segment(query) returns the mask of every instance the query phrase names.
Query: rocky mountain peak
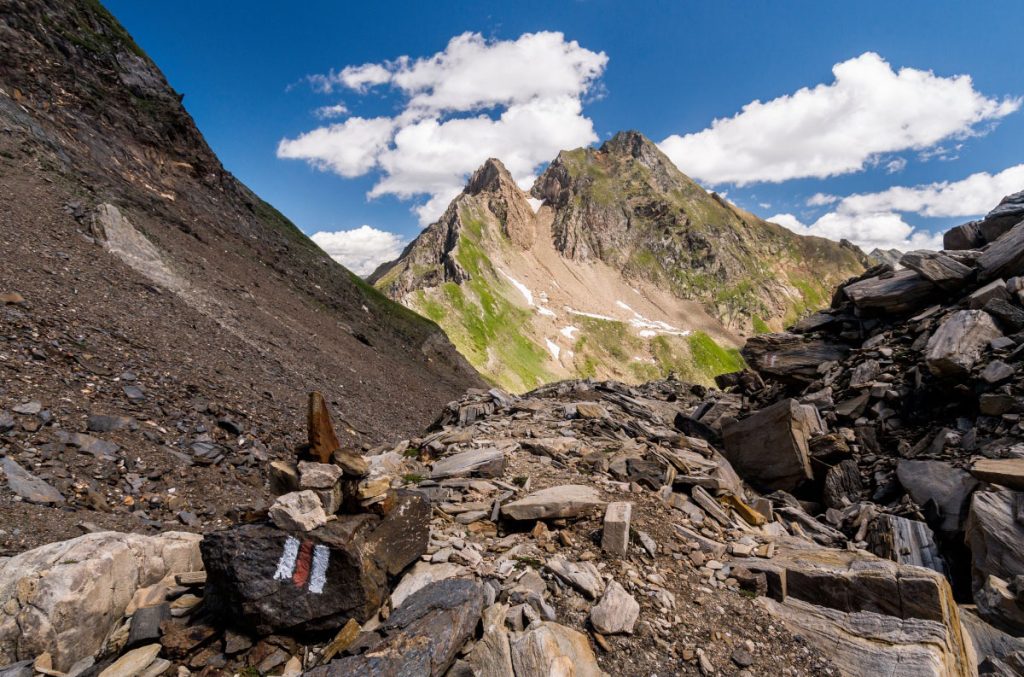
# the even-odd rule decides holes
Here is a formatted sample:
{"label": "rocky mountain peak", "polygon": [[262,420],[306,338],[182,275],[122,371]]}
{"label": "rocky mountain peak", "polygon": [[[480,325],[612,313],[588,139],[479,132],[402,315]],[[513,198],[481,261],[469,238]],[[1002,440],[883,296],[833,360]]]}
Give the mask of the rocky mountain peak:
{"label": "rocky mountain peak", "polygon": [[484,192],[498,192],[510,188],[519,189],[513,178],[501,161],[495,158],[488,158],[471,176],[464,190],[466,194],[474,195]]}

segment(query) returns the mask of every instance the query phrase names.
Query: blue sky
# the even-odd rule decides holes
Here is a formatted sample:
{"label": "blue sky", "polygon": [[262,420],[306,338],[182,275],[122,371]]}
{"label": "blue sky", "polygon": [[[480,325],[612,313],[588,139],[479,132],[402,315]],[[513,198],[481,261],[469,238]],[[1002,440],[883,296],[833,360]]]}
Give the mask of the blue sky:
{"label": "blue sky", "polygon": [[684,171],[744,207],[799,231],[853,239],[864,246],[935,246],[934,233],[986,211],[1005,193],[1024,189],[1024,55],[1018,46],[1024,3],[880,2],[569,2],[471,3],[229,2],[104,0],[106,4],[161,67],[226,167],[353,269],[363,272],[393,253],[441,211],[467,172],[491,154],[502,158],[523,184],[563,147],[596,144],[621,129],[638,129],[658,143]]}

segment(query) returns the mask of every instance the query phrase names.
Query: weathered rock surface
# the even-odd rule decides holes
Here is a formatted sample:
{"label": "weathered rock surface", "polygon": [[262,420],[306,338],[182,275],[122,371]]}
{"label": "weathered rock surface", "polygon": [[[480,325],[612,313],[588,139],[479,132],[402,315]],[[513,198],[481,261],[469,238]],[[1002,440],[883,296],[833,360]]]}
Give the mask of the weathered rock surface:
{"label": "weathered rock surface", "polygon": [[517,520],[569,518],[591,513],[606,504],[598,491],[592,487],[584,485],[562,485],[534,492],[521,499],[502,506],[501,513],[507,517]]}
{"label": "weathered rock surface", "polygon": [[640,607],[636,600],[616,581],[610,581],[600,601],[591,611],[590,620],[595,630],[603,634],[631,634],[640,612]]}
{"label": "weathered rock surface", "polygon": [[1024,458],[1000,459],[991,459],[979,458],[972,464],[970,471],[973,476],[986,482],[1000,485],[1018,491],[1024,491]]}
{"label": "weathered rock surface", "polygon": [[121,617],[138,588],[154,584],[170,574],[196,571],[202,567],[199,549],[200,536],[170,531],[159,536],[100,532],[34,549],[0,562],[0,665],[50,652],[55,670],[65,671],[78,661],[95,653]]}
{"label": "weathered rock surface", "polygon": [[361,677],[365,675],[376,675],[387,677],[440,676],[450,667],[460,649],[471,636],[480,620],[484,598],[480,583],[456,578],[428,585],[411,596],[388,619],[380,628],[386,637],[372,651],[365,654],[338,659],[325,666],[306,672],[312,677]]}
{"label": "weathered rock surface", "polygon": [[811,549],[800,545],[777,550],[774,558],[766,563],[751,559],[742,563],[749,568],[762,571],[768,576],[768,608],[832,657],[842,671],[851,674],[880,674],[973,675],[975,667],[969,656],[968,640],[963,636],[958,610],[948,583],[943,576],[929,569],[904,565],[858,553],[827,549]]}
{"label": "weathered rock surface", "polygon": [[955,313],[945,320],[929,340],[926,349],[926,359],[929,369],[935,374],[945,376],[955,376],[967,374],[980,357],[982,352],[992,340],[1003,335],[989,314],[981,310],[964,310]]}
{"label": "weathered rock surface", "polygon": [[514,637],[511,642],[512,658],[516,676],[538,676],[571,675],[575,677],[606,677],[600,668],[586,635],[567,627],[551,622],[541,622],[529,630]]}
{"label": "weathered rock surface", "polygon": [[959,468],[954,468],[949,462],[924,460],[901,460],[897,466],[897,477],[917,504],[923,506],[933,504],[937,513],[937,528],[948,533],[954,533],[960,529],[969,509],[970,496],[979,484],[970,474]]}
{"label": "weathered rock surface", "polygon": [[498,477],[504,472],[505,460],[504,452],[499,449],[491,447],[471,450],[459,453],[443,458],[432,465],[430,475],[432,479],[472,476],[481,477]]}
{"label": "weathered rock surface", "polygon": [[64,503],[65,499],[59,491],[47,482],[37,477],[29,472],[12,459],[6,458],[0,458],[0,467],[6,478],[8,487],[14,494],[31,503],[44,504],[57,504]]}
{"label": "weathered rock surface", "polygon": [[971,552],[975,592],[983,586],[986,578],[991,575],[1007,580],[1024,573],[1024,521],[1020,518],[1024,494],[1003,490],[999,491],[977,491],[973,495],[965,530],[965,538]]}
{"label": "weathered rock surface", "polygon": [[320,499],[314,491],[308,490],[303,490],[282,495],[277,498],[269,511],[269,517],[278,528],[287,531],[294,531],[307,532],[321,526],[327,522],[327,517]]}
{"label": "weathered rock surface", "polygon": [[768,490],[779,489],[790,491],[802,482],[812,478],[808,442],[811,435],[820,430],[817,412],[813,407],[799,404],[795,399],[788,399],[767,407],[740,421],[728,423],[723,427],[724,455],[739,474],[751,482]]}

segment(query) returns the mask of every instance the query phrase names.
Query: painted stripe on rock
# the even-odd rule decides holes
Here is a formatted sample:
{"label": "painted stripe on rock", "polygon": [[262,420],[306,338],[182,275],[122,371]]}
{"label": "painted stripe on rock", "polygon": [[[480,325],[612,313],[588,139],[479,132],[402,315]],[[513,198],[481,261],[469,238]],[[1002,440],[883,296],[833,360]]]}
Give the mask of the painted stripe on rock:
{"label": "painted stripe on rock", "polygon": [[274,576],[274,580],[287,580],[292,578],[300,545],[299,539],[289,536],[284,543],[282,554],[278,562]]}
{"label": "painted stripe on rock", "polygon": [[307,540],[302,542],[299,551],[292,580],[295,586],[300,588],[305,586],[309,578],[313,545],[312,541]]}
{"label": "painted stripe on rock", "polygon": [[321,594],[326,583],[326,574],[330,557],[330,551],[328,547],[323,545],[316,545],[313,551],[313,555],[312,570],[310,578],[309,591],[314,594]]}

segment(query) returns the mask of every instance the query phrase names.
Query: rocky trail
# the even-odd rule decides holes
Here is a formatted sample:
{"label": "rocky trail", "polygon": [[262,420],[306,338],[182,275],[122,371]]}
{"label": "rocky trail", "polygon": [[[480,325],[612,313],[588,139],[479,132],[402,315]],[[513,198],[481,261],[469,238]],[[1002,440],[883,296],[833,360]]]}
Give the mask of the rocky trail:
{"label": "rocky trail", "polygon": [[[342,442],[331,420],[331,407],[317,392],[310,396],[305,441],[289,436],[274,461],[251,450],[228,453],[277,499],[261,508],[228,514],[201,537],[175,532],[146,536],[101,532],[23,552],[0,563],[0,662],[15,663],[3,675],[52,674],[264,674],[381,675],[817,674],[1014,675],[1024,667],[1024,479],[1021,414],[1024,247],[1024,199],[1012,195],[985,220],[950,231],[947,247],[963,232],[974,233],[973,249],[907,253],[897,271],[884,264],[839,287],[831,308],[801,320],[788,333],[755,336],[743,349],[751,370],[721,376],[718,390],[671,379],[636,386],[594,381],[562,381],[519,396],[479,389],[450,404],[422,435],[364,450]],[[4,457],[8,488],[39,507],[65,493],[36,476],[38,464]],[[41,404],[26,400],[3,416],[8,435],[49,424]],[[104,441],[103,429],[121,419],[88,418],[85,425]],[[8,294],[6,312],[20,313],[21,299]]]}

